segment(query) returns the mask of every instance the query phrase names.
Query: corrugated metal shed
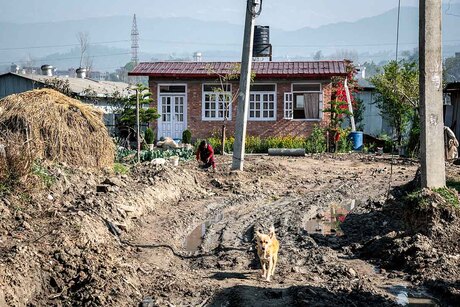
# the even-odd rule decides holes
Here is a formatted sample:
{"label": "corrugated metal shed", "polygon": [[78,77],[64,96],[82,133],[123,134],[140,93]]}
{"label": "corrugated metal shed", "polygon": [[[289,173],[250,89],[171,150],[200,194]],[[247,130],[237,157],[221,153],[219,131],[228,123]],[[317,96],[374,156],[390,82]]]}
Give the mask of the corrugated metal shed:
{"label": "corrugated metal shed", "polygon": [[48,76],[32,74],[25,74],[7,73],[0,76],[0,99],[11,94],[19,93],[30,90],[44,87],[46,80],[57,79],[69,82],[69,87],[74,94],[80,96],[84,96],[84,91],[90,88],[93,91],[100,97],[106,97],[118,91],[123,96],[127,96],[129,84],[120,82],[99,81],[88,79],[74,78],[68,77]]}
{"label": "corrugated metal shed", "polygon": [[[240,64],[237,62],[145,62],[137,65],[132,72],[129,73],[130,76],[140,76],[184,78],[214,78],[218,74],[223,75],[234,72],[235,68]],[[295,62],[254,62],[252,69],[258,79],[263,78],[315,78],[320,77],[343,76],[347,74],[345,61],[300,61]]]}

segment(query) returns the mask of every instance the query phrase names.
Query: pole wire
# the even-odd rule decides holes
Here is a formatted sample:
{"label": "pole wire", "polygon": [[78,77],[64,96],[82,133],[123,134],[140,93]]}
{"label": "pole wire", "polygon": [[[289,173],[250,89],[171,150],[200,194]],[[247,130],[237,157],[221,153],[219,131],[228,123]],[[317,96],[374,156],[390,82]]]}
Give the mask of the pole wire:
{"label": "pole wire", "polygon": [[[399,66],[398,59],[399,46],[400,24],[401,2],[401,0],[398,0],[397,26],[396,41],[396,48],[395,61],[396,67],[395,80],[394,86],[395,94],[398,95],[397,72],[398,74]],[[393,176],[393,168],[395,161],[394,152],[394,145],[393,136],[392,139],[391,156],[390,171],[390,175],[388,184],[388,188],[386,198],[387,202],[388,201],[390,194],[392,186]]]}

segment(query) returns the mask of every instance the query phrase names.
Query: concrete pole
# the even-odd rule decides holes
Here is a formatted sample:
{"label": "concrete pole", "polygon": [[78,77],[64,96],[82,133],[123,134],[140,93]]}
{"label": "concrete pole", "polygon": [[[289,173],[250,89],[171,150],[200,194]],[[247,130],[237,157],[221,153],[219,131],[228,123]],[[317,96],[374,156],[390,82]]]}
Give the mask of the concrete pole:
{"label": "concrete pole", "polygon": [[253,46],[254,26],[255,17],[252,12],[253,4],[253,0],[247,0],[246,17],[243,46],[241,70],[238,101],[235,131],[235,136],[232,167],[232,170],[243,170],[244,163],[245,143],[248,113],[251,75]]}
{"label": "concrete pole", "polygon": [[435,188],[444,187],[446,183],[445,176],[444,132],[443,109],[442,68],[442,0],[420,0],[420,39],[419,43],[420,53],[420,105],[421,127],[421,182],[422,188]]}
{"label": "concrete pole", "polygon": [[140,102],[139,103],[140,98],[139,95],[140,97],[139,89],[136,89],[136,122],[137,140],[137,162],[140,163],[140,151],[141,147],[140,136],[140,118],[139,114]]}

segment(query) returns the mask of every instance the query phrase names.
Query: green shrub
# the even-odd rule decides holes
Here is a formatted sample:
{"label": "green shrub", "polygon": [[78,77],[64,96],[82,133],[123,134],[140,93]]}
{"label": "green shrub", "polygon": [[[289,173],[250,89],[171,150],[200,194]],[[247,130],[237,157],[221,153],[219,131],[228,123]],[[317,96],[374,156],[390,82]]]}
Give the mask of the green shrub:
{"label": "green shrub", "polygon": [[229,153],[232,152],[233,152],[234,141],[235,141],[234,137],[231,137],[227,139],[225,143],[225,152]]}
{"label": "green shrub", "polygon": [[155,139],[153,130],[151,128],[147,128],[144,135],[145,142],[148,144],[152,144],[154,143],[154,139]]}
{"label": "green shrub", "polygon": [[378,138],[384,140],[384,152],[389,153],[393,152],[393,142],[392,138],[388,134],[384,133],[380,135],[379,134]]}
{"label": "green shrub", "polygon": [[266,146],[266,142],[263,142],[261,138],[256,136],[248,136],[246,137],[245,148],[245,152],[248,153],[264,153],[268,151],[268,149]]}
{"label": "green shrub", "polygon": [[[307,142],[302,138],[293,136],[275,137],[271,137],[263,139],[258,136],[247,136],[245,144],[245,153],[268,153],[268,148],[305,148]],[[207,142],[213,147],[216,154],[220,154],[222,144],[220,136],[213,136],[209,138],[208,137]],[[233,150],[235,139],[234,137],[228,137],[225,142],[225,152],[229,153],[234,151]],[[195,144],[195,148],[197,149],[201,140],[197,140]]]}
{"label": "green shrub", "polygon": [[45,167],[38,163],[34,163],[34,165],[32,167],[32,173],[41,179],[44,185],[48,188],[49,188],[55,183],[56,179],[53,175],[51,175]]}
{"label": "green shrub", "polygon": [[187,144],[191,144],[192,133],[191,132],[189,129],[187,129],[183,131],[182,136],[182,143]]}
{"label": "green shrub", "polygon": [[447,203],[448,204],[456,208],[460,208],[459,200],[458,198],[458,194],[454,189],[446,188],[439,188],[437,189],[433,189],[433,191],[438,193],[438,194],[442,196]]}
{"label": "green shrub", "polygon": [[119,174],[123,175],[128,174],[129,170],[129,169],[126,165],[119,163],[114,163],[114,167],[113,167],[115,174]]}
{"label": "green shrub", "polygon": [[307,153],[321,153],[325,152],[327,147],[326,143],[325,130],[319,127],[320,126],[315,126],[310,137],[306,140],[305,144],[305,148]]}
{"label": "green shrub", "polygon": [[349,139],[349,134],[351,130],[352,129],[339,129],[340,135],[339,141],[337,143],[337,152],[340,153],[347,153],[353,150],[353,144],[350,138]]}
{"label": "green shrub", "polygon": [[[208,144],[209,144],[213,147],[215,155],[216,154],[221,154],[221,144],[222,146],[221,138],[216,136],[213,136],[207,139]],[[199,145],[201,141],[198,141],[195,147],[198,148]]]}

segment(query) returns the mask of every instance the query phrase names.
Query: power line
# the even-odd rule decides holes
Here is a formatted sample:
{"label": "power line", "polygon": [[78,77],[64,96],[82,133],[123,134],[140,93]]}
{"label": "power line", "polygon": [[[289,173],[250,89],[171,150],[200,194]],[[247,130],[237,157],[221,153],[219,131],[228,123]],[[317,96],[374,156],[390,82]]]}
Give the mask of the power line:
{"label": "power line", "polygon": [[[365,47],[394,46],[394,42],[389,43],[369,43],[335,44],[277,44],[276,47],[279,48],[326,48],[349,47]],[[238,47],[242,44],[234,43],[220,43],[202,42],[180,41],[165,40],[149,39],[139,39],[139,41],[146,41],[167,44],[189,45],[212,46],[231,46]],[[34,46],[14,47],[0,48],[0,51],[24,50],[31,49],[58,48],[65,47],[72,47],[79,46],[79,44],[63,44],[61,45],[48,45]],[[89,44],[91,45],[96,45],[117,43],[126,42],[131,42],[131,40],[116,40],[112,41],[107,41],[95,42]],[[406,43],[399,43],[399,45],[418,45],[418,42],[408,42]],[[444,40],[444,42],[460,42],[460,39],[453,39],[451,40]]]}
{"label": "power line", "polygon": [[[303,48],[307,47],[316,48],[327,47],[325,48],[342,47],[359,47],[382,46],[394,46],[394,42],[389,43],[367,43],[345,44],[319,44],[315,45],[301,44],[276,44],[275,47],[280,48]],[[161,40],[151,39],[142,39],[142,41],[148,41],[152,42],[168,44],[191,45],[216,46],[241,46],[241,44],[233,43],[212,43],[202,42],[180,41]],[[411,42],[409,43],[399,43],[399,45],[418,45],[418,42]],[[444,40],[444,42],[460,42],[460,39],[455,39],[453,40]]]}
{"label": "power line", "polygon": [[[28,49],[36,49],[51,48],[55,48],[68,47],[81,46],[78,44],[64,44],[62,45],[48,45],[34,46],[20,47],[16,47],[0,48],[0,51],[23,50]],[[106,41],[90,43],[89,45],[93,45],[108,44],[114,43],[127,42],[131,40],[117,40],[115,41]]]}
{"label": "power line", "polygon": [[458,14],[453,13],[449,13],[449,12],[451,8],[452,0],[449,0],[448,5],[445,12],[446,15],[457,17],[460,17],[460,15]]}
{"label": "power line", "polygon": [[[63,58],[47,59],[43,59],[33,60],[31,61],[42,62],[48,62],[53,61],[51,62],[59,61],[76,59],[80,59],[80,57],[66,57],[68,58]],[[116,56],[123,55],[132,54],[129,52],[125,52],[123,53],[107,54],[101,55],[97,55],[91,56],[91,58],[104,57]],[[17,60],[19,61],[14,61],[0,62],[0,64],[9,64],[12,62],[22,62],[25,60]]]}

